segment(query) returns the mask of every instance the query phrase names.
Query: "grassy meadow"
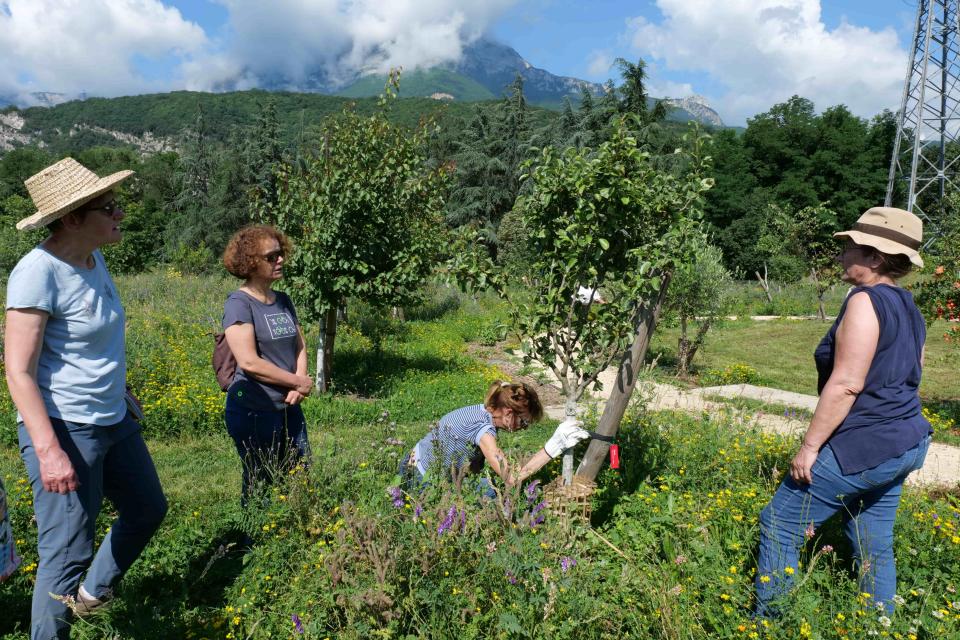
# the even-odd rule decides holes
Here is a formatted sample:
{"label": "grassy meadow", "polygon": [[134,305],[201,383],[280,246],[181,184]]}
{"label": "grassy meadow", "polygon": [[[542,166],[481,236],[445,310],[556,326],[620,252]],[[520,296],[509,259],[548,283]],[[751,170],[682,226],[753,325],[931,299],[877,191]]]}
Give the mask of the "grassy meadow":
{"label": "grassy meadow", "polygon": [[[960,638],[960,500],[954,492],[905,490],[896,535],[902,603],[894,617],[884,617],[858,589],[839,521],[817,530],[803,555],[788,614],[773,622],[751,620],[758,515],[782,476],[797,443],[757,430],[747,410],[696,416],[631,407],[620,434],[621,469],[602,471],[592,503],[591,526],[562,518],[543,505],[547,484],[559,474],[559,464],[549,464],[533,481],[490,502],[479,501],[473,480],[435,485],[417,496],[392,493],[398,460],[441,414],[480,400],[488,383],[506,374],[474,356],[470,345],[493,333],[505,310],[493,299],[472,300],[446,288],[434,287],[428,304],[407,311],[407,322],[384,320],[358,304],[338,337],[334,369],[336,392],[305,401],[313,455],[310,468],[297,468],[245,513],[239,506],[240,464],[221,421],[222,396],[209,365],[213,334],[231,281],[190,277],[171,271],[117,279],[128,312],[129,378],[146,407],[145,431],[170,503],[170,512],[153,542],[124,580],[109,611],[76,625],[73,637],[86,638],[664,638]],[[730,322],[709,338],[700,371],[742,362],[769,383],[804,392],[813,346],[825,327],[815,322],[752,324]],[[16,447],[12,408],[5,390],[0,395],[0,471],[9,492],[11,519],[26,566],[0,589],[0,638],[26,638],[36,550],[30,493]],[[500,438],[508,455],[517,462],[536,451],[556,425],[547,422]],[[928,369],[929,397],[945,401],[959,396],[948,365]],[[667,358],[677,339],[668,327],[654,344]],[[245,533],[256,541],[248,552],[239,547]],[[102,535],[112,513],[108,505],[99,522]]]}

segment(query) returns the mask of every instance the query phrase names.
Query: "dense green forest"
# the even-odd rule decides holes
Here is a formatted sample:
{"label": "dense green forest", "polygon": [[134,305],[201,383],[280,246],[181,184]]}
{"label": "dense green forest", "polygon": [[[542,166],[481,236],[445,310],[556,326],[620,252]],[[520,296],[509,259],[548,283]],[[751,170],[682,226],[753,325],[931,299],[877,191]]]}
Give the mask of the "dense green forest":
{"label": "dense green forest", "polygon": [[[0,223],[11,230],[16,220],[32,212],[22,180],[60,157],[70,155],[100,174],[130,167],[138,173],[121,194],[127,212],[126,241],[109,250],[116,271],[137,272],[165,262],[187,271],[209,271],[230,232],[253,219],[255,208],[271,204],[273,175],[280,166],[295,167],[322,147],[322,123],[348,109],[364,116],[378,109],[376,98],[351,99],[324,95],[249,91],[218,94],[186,92],[76,101],[50,108],[32,108],[17,112],[26,120],[22,132],[33,132],[36,143],[6,152],[0,159]],[[813,206],[824,235],[852,222],[864,209],[882,202],[895,125],[890,111],[864,121],[839,104],[817,112],[814,103],[796,96],[748,120],[746,129],[699,130],[696,135],[707,136],[715,185],[707,194],[705,221],[730,270],[746,279],[768,267],[773,278],[791,280],[810,273],[805,260],[776,239],[783,229],[774,220]],[[476,228],[494,260],[511,260],[524,250],[510,239],[509,214],[523,188],[524,164],[546,146],[595,149],[608,137],[613,117],[628,115],[644,150],[666,167],[690,125],[669,121],[663,109],[653,106],[646,95],[643,63],[620,62],[622,82],[599,99],[587,94],[557,111],[534,107],[525,101],[521,79],[508,87],[504,99],[467,103],[405,97],[392,101],[387,117],[406,128],[426,127],[430,134],[430,165],[451,167],[454,177],[445,205],[448,226]],[[0,245],[0,267],[5,273],[39,236],[7,233]],[[168,150],[147,153],[109,132],[163,139]],[[508,220],[503,238],[501,223]]]}

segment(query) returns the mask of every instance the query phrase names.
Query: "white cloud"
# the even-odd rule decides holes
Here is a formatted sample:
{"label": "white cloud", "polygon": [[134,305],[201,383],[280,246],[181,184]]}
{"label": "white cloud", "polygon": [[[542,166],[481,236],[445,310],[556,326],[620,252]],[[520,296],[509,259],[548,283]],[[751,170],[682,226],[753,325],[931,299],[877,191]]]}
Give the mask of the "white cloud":
{"label": "white cloud", "polygon": [[[183,88],[211,90],[260,86],[265,78],[292,87],[319,88],[308,81],[318,75],[323,83],[339,84],[350,80],[359,72],[385,72],[398,65],[408,69],[458,61],[465,46],[480,37],[516,0],[245,0],[214,0],[228,9],[228,23],[219,40],[210,39],[200,26],[184,19],[178,10],[164,4],[164,0],[0,0],[0,96],[13,96],[29,102],[29,92],[42,91],[108,96]],[[152,64],[162,71],[160,78],[143,76],[142,69]]]}
{"label": "white cloud", "polygon": [[692,96],[696,93],[691,83],[684,83],[665,80],[660,81],[652,81],[649,85],[648,94],[652,96],[674,98],[683,98]]}
{"label": "white cloud", "polygon": [[0,70],[0,95],[24,96],[33,91],[50,91],[74,94],[85,91],[91,94],[108,96],[171,88],[164,82],[145,79],[137,70],[136,59],[159,59],[184,57],[201,50],[207,40],[203,30],[197,25],[183,19],[178,10],[165,6],[158,0],[7,0],[0,3],[0,56],[3,60]]}
{"label": "white cloud", "polygon": [[281,78],[292,86],[318,73],[334,84],[349,81],[357,73],[382,73],[399,66],[410,69],[458,61],[463,47],[478,38],[494,20],[513,4],[516,0],[331,0],[217,0],[229,10],[230,42],[222,53],[209,59],[199,59],[188,65],[186,71],[191,85],[197,88],[217,88],[226,85],[254,84],[264,77]]}
{"label": "white cloud", "polygon": [[899,45],[896,33],[891,27],[877,32],[845,22],[833,30],[828,30],[821,19],[820,0],[656,0],[664,19],[658,24],[639,17],[629,21],[632,44],[641,54],[661,61],[667,69],[707,73],[713,82],[725,89],[723,95],[710,95],[711,101],[727,122],[738,123],[796,94],[813,100],[819,109],[843,103],[859,116],[870,117],[885,108],[897,108],[907,61],[907,53]]}
{"label": "white cloud", "polygon": [[605,80],[611,77],[611,68],[613,64],[613,58],[611,52],[604,50],[594,50],[589,55],[587,61],[587,72],[590,78]]}

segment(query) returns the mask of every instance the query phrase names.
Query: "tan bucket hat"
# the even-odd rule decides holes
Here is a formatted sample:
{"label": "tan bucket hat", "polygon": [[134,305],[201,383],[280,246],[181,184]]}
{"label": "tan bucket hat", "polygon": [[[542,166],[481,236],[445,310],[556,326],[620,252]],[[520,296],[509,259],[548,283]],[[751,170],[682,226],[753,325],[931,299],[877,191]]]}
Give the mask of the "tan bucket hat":
{"label": "tan bucket hat", "polygon": [[853,226],[851,230],[834,233],[834,237],[847,237],[857,244],[873,247],[883,253],[892,255],[905,254],[915,266],[922,267],[924,263],[918,252],[922,244],[922,220],[908,211],[891,207],[875,207],[866,211]]}
{"label": "tan bucket hat", "polygon": [[15,224],[18,230],[29,230],[45,226],[108,191],[133,174],[132,170],[126,170],[101,178],[72,158],[67,157],[23,181],[38,211]]}

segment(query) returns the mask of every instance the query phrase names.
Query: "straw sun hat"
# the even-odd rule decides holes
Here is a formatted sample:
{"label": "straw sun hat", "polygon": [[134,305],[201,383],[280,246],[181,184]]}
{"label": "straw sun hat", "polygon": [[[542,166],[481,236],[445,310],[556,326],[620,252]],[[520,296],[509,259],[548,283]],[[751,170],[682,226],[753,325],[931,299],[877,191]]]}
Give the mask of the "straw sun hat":
{"label": "straw sun hat", "polygon": [[101,178],[72,158],[67,157],[35,174],[24,182],[31,197],[38,210],[33,214],[19,221],[16,225],[17,230],[30,230],[45,226],[108,191],[133,174],[132,170],[126,170]]}
{"label": "straw sun hat", "polygon": [[847,237],[857,244],[870,246],[888,255],[905,254],[915,266],[922,267],[923,263],[918,251],[922,245],[922,220],[915,215],[905,210],[889,207],[875,207],[866,211],[853,226],[851,230],[835,233],[834,237]]}

